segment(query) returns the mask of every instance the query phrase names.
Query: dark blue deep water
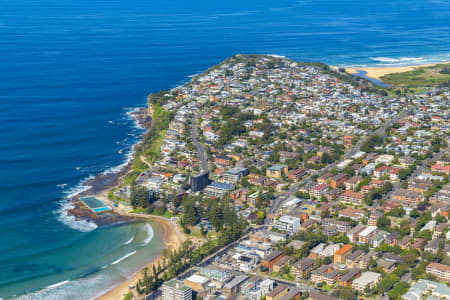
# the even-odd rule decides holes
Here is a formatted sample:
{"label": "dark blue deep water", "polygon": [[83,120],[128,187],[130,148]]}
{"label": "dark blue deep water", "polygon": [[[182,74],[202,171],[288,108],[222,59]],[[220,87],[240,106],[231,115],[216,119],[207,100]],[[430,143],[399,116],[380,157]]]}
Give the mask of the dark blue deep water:
{"label": "dark blue deep water", "polygon": [[[107,170],[124,162],[126,153],[141,133],[125,113],[132,107],[143,106],[148,93],[170,88],[189,80],[189,75],[200,72],[229,56],[239,53],[279,54],[301,61],[318,61],[340,65],[406,65],[450,60],[450,5],[448,1],[427,1],[423,0],[337,1],[332,0],[276,1],[230,1],[56,0],[0,0],[0,281],[0,297],[27,294],[24,299],[86,299],[94,296],[106,287],[128,276],[153,255],[161,245],[157,229],[152,243],[147,243],[148,227],[142,224],[96,229],[91,224],[74,222],[61,213],[62,199],[75,191],[80,181],[91,175]],[[118,259],[137,250],[135,254],[115,264]],[[134,236],[136,241],[127,243]]]}

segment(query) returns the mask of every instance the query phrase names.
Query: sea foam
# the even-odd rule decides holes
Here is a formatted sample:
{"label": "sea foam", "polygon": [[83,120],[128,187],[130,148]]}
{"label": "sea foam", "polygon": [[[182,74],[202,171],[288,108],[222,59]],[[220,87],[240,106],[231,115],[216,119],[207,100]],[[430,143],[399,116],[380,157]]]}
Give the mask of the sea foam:
{"label": "sea foam", "polygon": [[113,265],[117,264],[129,257],[135,254],[136,254],[137,251],[135,250],[127,254],[113,262],[112,261],[112,265]]}
{"label": "sea foam", "polygon": [[75,207],[72,201],[72,198],[81,193],[88,190],[91,186],[85,185],[86,182],[95,177],[92,175],[83,180],[76,186],[72,188],[65,192],[65,196],[63,200],[60,204],[60,208],[56,212],[58,216],[58,220],[67,226],[75,230],[83,232],[87,232],[95,230],[98,227],[95,223],[88,220],[78,220],[67,212]]}
{"label": "sea foam", "polygon": [[147,236],[144,240],[143,243],[143,245],[147,245],[152,239],[154,234],[153,231],[152,227],[148,224],[147,223],[144,227],[145,232],[146,230]]}

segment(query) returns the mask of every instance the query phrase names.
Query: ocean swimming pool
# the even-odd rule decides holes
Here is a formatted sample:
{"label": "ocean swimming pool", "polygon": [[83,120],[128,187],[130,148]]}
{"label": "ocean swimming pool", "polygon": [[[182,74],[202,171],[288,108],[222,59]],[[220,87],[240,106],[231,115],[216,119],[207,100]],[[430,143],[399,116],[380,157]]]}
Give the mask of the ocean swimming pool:
{"label": "ocean swimming pool", "polygon": [[93,211],[96,213],[100,213],[105,212],[111,210],[111,208],[109,207],[102,201],[93,196],[86,196],[88,197],[83,197],[79,199]]}
{"label": "ocean swimming pool", "polygon": [[112,209],[109,207],[100,207],[98,208],[93,209],[94,212],[98,213],[108,211]]}

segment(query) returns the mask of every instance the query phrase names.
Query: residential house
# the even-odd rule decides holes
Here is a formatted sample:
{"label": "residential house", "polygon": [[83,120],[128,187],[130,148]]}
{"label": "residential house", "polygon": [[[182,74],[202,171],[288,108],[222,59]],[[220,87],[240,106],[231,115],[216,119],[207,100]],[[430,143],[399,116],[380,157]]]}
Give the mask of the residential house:
{"label": "residential house", "polygon": [[285,175],[287,175],[288,169],[287,165],[277,164],[266,169],[266,175],[267,177],[276,178],[280,178]]}
{"label": "residential house", "polygon": [[435,238],[437,239],[433,239],[427,243],[424,249],[426,251],[435,254],[438,252],[439,252],[441,243],[443,242],[443,239]]}
{"label": "residential house", "polygon": [[232,158],[228,157],[230,156],[222,155],[217,155],[215,158],[215,163],[218,165],[227,166],[231,166],[232,164]]}

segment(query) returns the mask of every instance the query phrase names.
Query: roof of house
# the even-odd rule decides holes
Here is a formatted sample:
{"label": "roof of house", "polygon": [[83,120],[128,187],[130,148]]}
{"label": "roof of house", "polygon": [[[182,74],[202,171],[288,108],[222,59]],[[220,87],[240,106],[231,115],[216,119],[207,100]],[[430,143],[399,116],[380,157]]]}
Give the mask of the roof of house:
{"label": "roof of house", "polygon": [[347,282],[354,278],[354,277],[360,273],[361,273],[362,270],[358,268],[351,268],[353,269],[349,269],[349,272],[341,276],[340,281],[345,282]]}
{"label": "roof of house", "polygon": [[337,251],[336,251],[335,255],[342,255],[346,253],[352,249],[353,247],[352,245],[348,244],[346,244]]}
{"label": "roof of house", "polygon": [[286,165],[280,164],[276,164],[268,168],[269,170],[274,171],[278,171],[282,170],[282,169],[287,167]]}
{"label": "roof of house", "polygon": [[369,271],[365,271],[367,272],[363,272],[360,277],[356,278],[353,282],[354,283],[365,286],[368,284],[381,278],[381,274]]}
{"label": "roof of house", "polygon": [[433,262],[429,264],[428,264],[427,268],[432,268],[447,272],[450,272],[450,266],[448,265],[446,265],[438,263]]}

